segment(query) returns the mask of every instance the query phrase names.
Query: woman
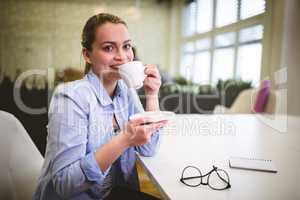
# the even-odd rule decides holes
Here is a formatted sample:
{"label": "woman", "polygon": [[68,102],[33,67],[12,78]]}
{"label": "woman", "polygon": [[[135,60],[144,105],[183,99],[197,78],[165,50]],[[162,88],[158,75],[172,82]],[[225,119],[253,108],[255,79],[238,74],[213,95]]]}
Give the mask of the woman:
{"label": "woman", "polygon": [[[120,195],[124,198],[152,198],[147,195],[124,188],[138,189],[137,173],[135,167],[135,151],[144,156],[152,156],[159,140],[159,130],[167,121],[148,124],[146,119],[140,118],[129,121],[129,117],[138,111],[128,93],[128,88],[121,79],[118,70],[120,65],[133,60],[133,55],[131,43],[126,23],[117,16],[102,13],[91,17],[85,25],[82,34],[82,51],[86,64],[86,76],[81,80],[76,81],[57,87],[50,103],[47,145],[44,164],[34,199],[112,199]],[[152,111],[159,110],[158,93],[161,83],[158,69],[153,65],[145,65],[145,71],[146,77],[144,81],[144,88],[146,96],[146,111]]]}

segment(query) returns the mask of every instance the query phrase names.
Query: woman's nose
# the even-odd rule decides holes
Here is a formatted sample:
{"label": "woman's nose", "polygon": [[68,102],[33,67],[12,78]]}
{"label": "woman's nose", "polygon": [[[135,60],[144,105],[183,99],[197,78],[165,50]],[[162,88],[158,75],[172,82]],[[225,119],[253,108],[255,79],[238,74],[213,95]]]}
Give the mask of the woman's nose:
{"label": "woman's nose", "polygon": [[125,52],[122,50],[118,50],[117,55],[116,53],[115,59],[119,61],[125,61],[127,57],[126,52]]}

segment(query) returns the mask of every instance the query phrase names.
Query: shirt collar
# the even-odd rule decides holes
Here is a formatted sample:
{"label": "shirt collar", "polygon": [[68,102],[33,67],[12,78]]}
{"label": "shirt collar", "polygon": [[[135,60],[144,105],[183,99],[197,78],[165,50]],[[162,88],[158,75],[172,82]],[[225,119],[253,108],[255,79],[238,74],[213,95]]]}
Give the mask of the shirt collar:
{"label": "shirt collar", "polygon": [[[96,74],[91,71],[86,75],[88,81],[89,81],[95,90],[96,95],[98,99],[103,106],[106,106],[112,104],[113,102],[111,98],[104,87],[102,83]],[[120,97],[123,95],[126,88],[126,87],[125,83],[121,80],[118,80],[114,98],[119,97]]]}

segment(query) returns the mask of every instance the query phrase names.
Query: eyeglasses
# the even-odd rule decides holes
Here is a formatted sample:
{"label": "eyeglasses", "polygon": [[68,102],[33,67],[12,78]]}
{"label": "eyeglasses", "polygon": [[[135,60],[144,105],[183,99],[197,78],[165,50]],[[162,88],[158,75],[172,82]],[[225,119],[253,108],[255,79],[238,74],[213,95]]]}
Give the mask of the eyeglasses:
{"label": "eyeglasses", "polygon": [[[207,185],[214,190],[225,190],[231,188],[229,176],[227,172],[225,170],[217,168],[216,166],[213,166],[213,169],[206,174],[202,175],[201,171],[196,167],[192,166],[188,166],[183,169],[180,181],[187,186],[192,187],[196,187],[200,185]],[[203,180],[204,177],[207,177],[207,181],[205,183]]]}

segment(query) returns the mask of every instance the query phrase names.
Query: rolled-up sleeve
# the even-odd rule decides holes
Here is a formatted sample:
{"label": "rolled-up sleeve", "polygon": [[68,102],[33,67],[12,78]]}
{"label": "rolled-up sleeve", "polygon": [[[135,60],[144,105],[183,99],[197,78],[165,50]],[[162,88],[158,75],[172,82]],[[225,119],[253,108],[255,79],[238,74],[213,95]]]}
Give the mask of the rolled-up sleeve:
{"label": "rolled-up sleeve", "polygon": [[102,183],[110,168],[109,168],[103,173],[95,160],[94,151],[88,152],[86,148],[88,139],[88,113],[83,101],[78,96],[61,92],[56,92],[53,96],[50,106],[49,111],[48,138],[47,143],[49,151],[49,158],[46,154],[46,159],[51,159],[51,173],[53,185],[56,192],[63,198],[68,198],[86,190],[94,184],[97,183]]}
{"label": "rolled-up sleeve", "polygon": [[108,173],[110,169],[110,166],[106,171],[102,172],[102,171],[97,163],[95,159],[94,152],[91,152],[85,156],[81,161],[81,168],[82,168],[85,175],[89,181],[93,181],[99,183],[101,183]]}

